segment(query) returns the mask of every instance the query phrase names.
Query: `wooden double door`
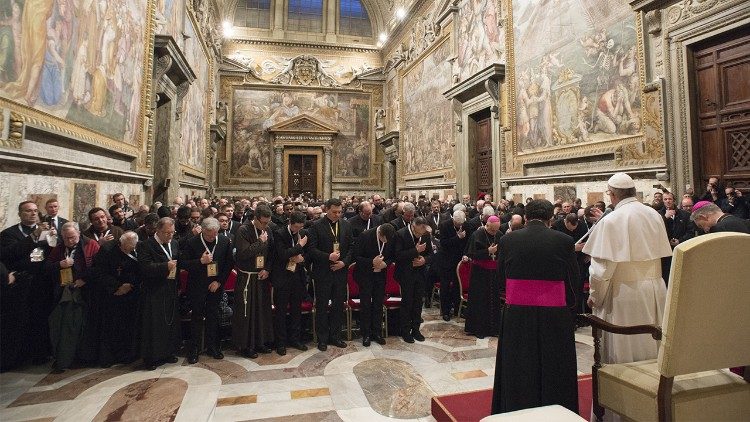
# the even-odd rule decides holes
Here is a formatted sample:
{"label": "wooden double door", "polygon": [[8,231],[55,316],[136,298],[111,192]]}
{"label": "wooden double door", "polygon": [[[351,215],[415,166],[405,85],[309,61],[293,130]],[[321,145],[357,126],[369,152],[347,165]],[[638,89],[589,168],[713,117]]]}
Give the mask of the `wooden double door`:
{"label": "wooden double door", "polygon": [[317,155],[289,155],[288,180],[288,194],[293,195],[306,194],[314,197],[318,197],[317,186],[317,173],[318,169],[317,164]]}
{"label": "wooden double door", "polygon": [[698,191],[705,186],[709,177],[717,177],[726,184],[750,194],[750,26],[745,26],[729,33],[696,45],[693,50],[694,77],[696,82],[695,105],[697,112],[699,135],[694,146],[698,155],[693,157],[696,164],[694,168],[700,176]]}

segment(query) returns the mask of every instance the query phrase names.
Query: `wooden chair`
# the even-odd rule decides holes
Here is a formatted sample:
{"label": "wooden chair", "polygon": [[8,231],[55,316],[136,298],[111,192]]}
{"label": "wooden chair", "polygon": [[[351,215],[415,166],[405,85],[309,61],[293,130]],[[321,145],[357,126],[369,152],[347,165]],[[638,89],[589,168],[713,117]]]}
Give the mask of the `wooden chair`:
{"label": "wooden chair", "polygon": [[462,311],[468,307],[468,297],[469,285],[471,277],[471,272],[472,266],[471,262],[465,261],[460,261],[457,265],[456,271],[459,284],[460,303],[458,309],[458,318],[460,322]]}
{"label": "wooden chair", "polygon": [[[750,308],[747,301],[750,296],[750,235],[737,233],[717,233],[700,236],[680,244],[674,250],[664,317],[661,327],[649,325],[623,327],[613,325],[591,315],[586,315],[593,327],[594,344],[593,389],[593,408],[597,419],[601,420],[605,408],[618,413],[630,420],[688,421],[747,421],[750,417]],[[657,359],[628,363],[602,365],[600,352],[601,330],[623,335],[650,334],[657,340],[661,340]],[[744,366],[744,379],[725,368]]]}

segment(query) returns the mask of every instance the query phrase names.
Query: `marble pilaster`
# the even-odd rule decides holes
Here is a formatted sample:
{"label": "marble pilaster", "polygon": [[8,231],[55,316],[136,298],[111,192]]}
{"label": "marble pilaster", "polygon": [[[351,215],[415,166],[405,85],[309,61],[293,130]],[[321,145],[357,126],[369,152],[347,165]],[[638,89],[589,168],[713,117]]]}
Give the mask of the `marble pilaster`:
{"label": "marble pilaster", "polygon": [[328,146],[323,147],[324,152],[323,175],[323,198],[326,200],[330,198],[331,194],[331,185],[332,181],[331,174],[331,167],[332,147]]}
{"label": "marble pilaster", "polygon": [[282,185],[283,177],[282,173],[283,167],[283,146],[275,146],[274,149],[274,195],[278,195],[282,193]]}

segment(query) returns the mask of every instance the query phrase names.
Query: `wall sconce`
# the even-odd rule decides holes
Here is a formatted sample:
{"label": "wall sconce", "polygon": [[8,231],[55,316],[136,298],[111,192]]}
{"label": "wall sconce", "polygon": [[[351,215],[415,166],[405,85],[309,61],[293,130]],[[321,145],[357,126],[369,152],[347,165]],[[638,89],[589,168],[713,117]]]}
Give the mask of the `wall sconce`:
{"label": "wall sconce", "polygon": [[463,126],[461,121],[457,121],[456,124],[457,131],[460,133],[462,132],[462,128]]}

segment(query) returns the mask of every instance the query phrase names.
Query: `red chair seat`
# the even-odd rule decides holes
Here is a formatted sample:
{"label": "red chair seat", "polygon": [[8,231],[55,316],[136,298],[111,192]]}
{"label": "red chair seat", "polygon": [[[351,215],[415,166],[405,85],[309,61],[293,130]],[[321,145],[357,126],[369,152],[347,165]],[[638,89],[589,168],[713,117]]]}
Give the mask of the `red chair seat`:
{"label": "red chair seat", "polygon": [[237,280],[238,273],[236,269],[232,269],[232,270],[229,274],[225,283],[224,284],[224,290],[228,292],[233,292],[235,288]]}
{"label": "red chair seat", "polygon": [[311,301],[302,301],[301,304],[301,309],[302,313],[308,313],[312,312],[313,308],[313,302]]}
{"label": "red chair seat", "polygon": [[396,307],[400,307],[401,303],[401,297],[390,297],[386,299],[385,298],[384,304],[387,308]]}
{"label": "red chair seat", "polygon": [[186,294],[187,289],[188,277],[189,273],[185,270],[180,270],[179,277],[179,294],[181,295]]}

